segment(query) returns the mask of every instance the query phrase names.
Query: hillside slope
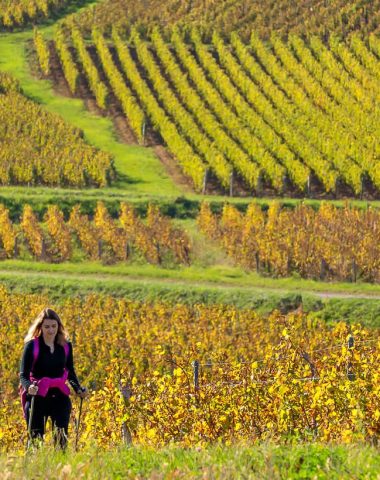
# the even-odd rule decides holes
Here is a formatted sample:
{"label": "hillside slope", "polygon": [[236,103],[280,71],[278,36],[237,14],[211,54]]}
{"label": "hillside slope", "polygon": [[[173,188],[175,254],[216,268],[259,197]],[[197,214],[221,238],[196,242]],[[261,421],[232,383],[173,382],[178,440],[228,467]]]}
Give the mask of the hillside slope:
{"label": "hillside slope", "polygon": [[159,0],[141,0],[137,2],[132,2],[128,0],[105,0],[94,7],[83,11],[77,19],[88,31],[94,24],[100,23],[108,25],[128,26],[137,22],[145,24],[150,27],[156,23],[162,26],[185,25],[200,26],[211,33],[215,28],[226,33],[237,31],[247,38],[253,29],[263,37],[267,37],[274,31],[285,35],[291,32],[301,34],[306,34],[316,33],[326,35],[332,32],[345,36],[354,31],[361,31],[363,34],[379,30],[380,8],[380,0],[309,0],[305,1],[281,0],[201,0],[184,1],[178,0],[168,0],[164,3]]}

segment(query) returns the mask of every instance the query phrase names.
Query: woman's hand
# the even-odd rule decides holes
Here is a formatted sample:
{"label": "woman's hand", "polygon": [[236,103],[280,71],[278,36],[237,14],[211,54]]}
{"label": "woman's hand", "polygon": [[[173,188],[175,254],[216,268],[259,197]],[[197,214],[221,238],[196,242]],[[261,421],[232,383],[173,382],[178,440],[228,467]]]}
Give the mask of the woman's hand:
{"label": "woman's hand", "polygon": [[35,396],[36,395],[38,391],[38,387],[37,385],[33,383],[33,384],[28,387],[28,394],[32,396]]}
{"label": "woman's hand", "polygon": [[85,387],[81,387],[78,391],[77,394],[79,397],[84,399],[85,398],[88,396],[88,391]]}

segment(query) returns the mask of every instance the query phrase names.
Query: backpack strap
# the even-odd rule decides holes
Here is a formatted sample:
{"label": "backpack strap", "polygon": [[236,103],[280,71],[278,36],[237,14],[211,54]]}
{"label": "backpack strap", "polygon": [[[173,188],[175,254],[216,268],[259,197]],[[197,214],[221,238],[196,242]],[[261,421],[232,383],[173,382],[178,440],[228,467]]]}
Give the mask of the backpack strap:
{"label": "backpack strap", "polygon": [[33,360],[31,368],[31,371],[34,371],[33,370],[39,354],[39,339],[37,336],[33,341]]}
{"label": "backpack strap", "polygon": [[67,359],[69,355],[69,346],[68,342],[65,342],[64,348],[65,354],[65,359],[67,362]]}

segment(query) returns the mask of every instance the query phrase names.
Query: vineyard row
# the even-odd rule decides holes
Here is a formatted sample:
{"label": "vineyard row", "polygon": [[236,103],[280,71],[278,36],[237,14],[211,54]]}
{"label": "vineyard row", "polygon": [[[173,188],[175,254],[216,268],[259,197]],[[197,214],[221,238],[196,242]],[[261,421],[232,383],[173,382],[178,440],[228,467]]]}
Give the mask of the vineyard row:
{"label": "vineyard row", "polygon": [[[105,187],[115,179],[115,171],[112,157],[107,153],[98,150],[85,142],[81,131],[69,125],[59,116],[49,112],[23,95],[16,80],[6,74],[0,73],[0,185],[27,185],[70,186],[80,188],[89,186],[96,187]],[[41,41],[40,36],[36,35],[37,42]],[[45,55],[44,59],[46,67],[47,58]]]}
{"label": "vineyard row", "polygon": [[159,0],[147,0],[143,3],[126,0],[105,0],[91,8],[83,10],[72,16],[68,20],[77,22],[82,30],[89,34],[94,25],[109,32],[115,24],[124,29],[130,29],[137,21],[144,31],[150,31],[154,25],[158,25],[170,32],[178,26],[185,28],[200,27],[210,39],[215,30],[227,35],[236,30],[243,38],[248,39],[253,29],[263,38],[268,38],[274,31],[284,36],[294,33],[302,36],[316,34],[326,37],[334,33],[343,38],[359,31],[363,36],[373,32],[379,32],[380,6],[379,0],[337,0],[326,2],[318,0],[310,0],[306,2],[295,2],[291,0],[282,0],[263,2],[259,0],[231,0],[222,2],[198,0],[194,0],[190,3],[180,3],[176,0],[167,0],[164,4]]}
{"label": "vineyard row", "polygon": [[124,202],[120,206],[120,214],[118,219],[113,219],[102,202],[98,202],[92,222],[87,215],[81,214],[79,204],[71,210],[70,219],[66,223],[62,212],[56,205],[49,205],[44,218],[44,223],[39,223],[30,205],[25,205],[19,224],[13,224],[10,220],[8,210],[0,203],[0,258],[17,258],[25,249],[36,259],[42,261],[57,262],[70,261],[73,257],[75,244],[79,245],[86,258],[111,263],[129,260],[133,253],[143,257],[148,263],[159,264],[169,260],[178,263],[188,264],[190,260],[190,254],[191,248],[189,239],[184,231],[174,226],[170,220],[162,215],[154,205],[149,206],[145,224],[137,215],[133,208]]}
{"label": "vineyard row", "polygon": [[32,21],[35,22],[35,21],[48,18],[52,12],[56,12],[67,4],[68,0],[0,0],[0,28],[10,29],[24,26]]}
{"label": "vineyard row", "polygon": [[327,203],[322,203],[317,213],[310,207],[301,204],[294,209],[281,209],[278,203],[272,203],[266,214],[257,203],[252,203],[248,208],[246,214],[242,214],[233,206],[226,204],[220,216],[213,214],[208,204],[203,202],[197,222],[202,232],[208,237],[216,241],[236,262],[249,270],[255,270],[265,275],[286,276],[296,273],[306,278],[329,280],[380,282],[380,211],[375,209],[361,210],[347,207],[342,210]]}

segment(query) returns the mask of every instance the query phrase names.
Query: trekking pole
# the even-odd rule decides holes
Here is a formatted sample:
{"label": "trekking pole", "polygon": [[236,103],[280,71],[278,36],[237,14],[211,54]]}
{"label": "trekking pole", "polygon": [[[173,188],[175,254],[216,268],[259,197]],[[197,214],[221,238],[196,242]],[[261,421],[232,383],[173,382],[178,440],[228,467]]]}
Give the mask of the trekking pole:
{"label": "trekking pole", "polygon": [[[77,451],[78,444],[79,438],[79,429],[81,416],[82,412],[83,399],[82,396],[80,399],[80,403],[78,417],[76,423],[76,432],[75,447],[75,451]],[[81,391],[85,391],[84,387],[79,390]]]}
{"label": "trekking pole", "polygon": [[[35,396],[37,395],[32,395],[31,402],[30,410],[29,410],[28,429],[28,434],[30,442],[32,442],[32,425],[34,412],[35,400]],[[35,380],[32,384],[33,386],[37,386],[37,382]]]}

